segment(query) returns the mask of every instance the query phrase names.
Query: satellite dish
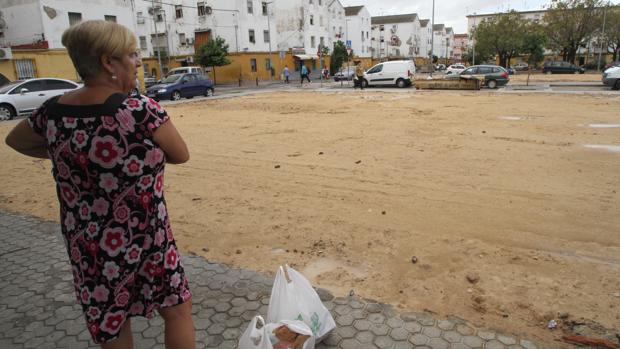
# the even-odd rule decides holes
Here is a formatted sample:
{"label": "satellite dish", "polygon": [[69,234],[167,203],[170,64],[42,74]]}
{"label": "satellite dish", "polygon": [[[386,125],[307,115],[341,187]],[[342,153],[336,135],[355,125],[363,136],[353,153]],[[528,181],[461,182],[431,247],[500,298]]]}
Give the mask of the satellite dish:
{"label": "satellite dish", "polygon": [[211,15],[213,10],[212,11],[212,7],[208,6],[206,7],[205,8],[205,12],[207,15]]}

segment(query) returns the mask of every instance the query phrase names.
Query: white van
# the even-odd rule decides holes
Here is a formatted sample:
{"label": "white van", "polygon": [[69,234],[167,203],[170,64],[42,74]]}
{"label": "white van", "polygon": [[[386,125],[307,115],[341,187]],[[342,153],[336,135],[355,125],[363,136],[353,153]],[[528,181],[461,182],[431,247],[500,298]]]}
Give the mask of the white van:
{"label": "white van", "polygon": [[394,85],[400,88],[411,86],[411,79],[414,75],[416,71],[414,60],[398,60],[396,61],[389,61],[377,64],[364,73],[364,81],[362,81],[365,87],[375,85],[379,86]]}
{"label": "white van", "polygon": [[167,76],[175,74],[193,73],[205,76],[205,72],[203,68],[198,66],[187,66],[185,67],[181,67],[175,68],[169,71],[166,75]]}

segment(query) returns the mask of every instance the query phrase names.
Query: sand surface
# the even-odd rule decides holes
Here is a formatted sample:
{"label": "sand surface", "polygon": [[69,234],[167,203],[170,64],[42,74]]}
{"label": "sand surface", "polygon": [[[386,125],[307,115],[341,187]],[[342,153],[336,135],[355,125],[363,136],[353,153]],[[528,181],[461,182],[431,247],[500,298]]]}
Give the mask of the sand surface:
{"label": "sand surface", "polygon": [[[546,322],[564,312],[574,320],[590,319],[610,328],[620,328],[620,127],[620,97],[472,92],[427,93],[414,91],[370,92],[284,92],[169,106],[168,110],[190,147],[192,159],[185,165],[166,167],[166,195],[176,237],[182,249],[221,263],[272,273],[281,262],[294,265],[316,285],[332,290],[337,297],[353,290],[358,295],[393,304],[403,311],[431,311],[440,316],[455,315],[479,325],[550,341],[560,335],[545,329]],[[23,157],[0,146],[0,207],[57,221],[57,205],[48,162]],[[0,137],[4,138],[14,122],[0,124]],[[584,145],[614,145],[609,150]],[[608,127],[590,128],[588,124],[601,124]]]}

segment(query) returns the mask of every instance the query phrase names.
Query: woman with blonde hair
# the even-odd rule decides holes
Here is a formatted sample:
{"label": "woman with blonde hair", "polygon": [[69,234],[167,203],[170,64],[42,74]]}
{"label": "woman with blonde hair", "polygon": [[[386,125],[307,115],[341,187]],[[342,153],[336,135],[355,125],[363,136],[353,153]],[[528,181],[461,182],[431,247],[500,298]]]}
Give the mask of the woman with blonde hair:
{"label": "woman with blonde hair", "polygon": [[170,120],[165,110],[153,100],[143,96],[129,97],[128,92],[134,88],[141,62],[136,50],[136,36],[124,26],[107,21],[85,21],[66,30],[61,38],[77,71],[84,81],[84,87],[47,101],[31,116],[17,125],[7,137],[7,145],[28,156],[51,159],[58,195],[62,233],[72,266],[76,294],[82,306],[88,329],[94,341],[106,349],[133,347],[130,318],[134,316],[151,317],[157,310],[165,320],[165,348],[195,348],[195,335],[191,313],[191,296],[184,270],[172,233],[163,192],[164,163],[180,164],[189,160],[189,153],[185,143]]}

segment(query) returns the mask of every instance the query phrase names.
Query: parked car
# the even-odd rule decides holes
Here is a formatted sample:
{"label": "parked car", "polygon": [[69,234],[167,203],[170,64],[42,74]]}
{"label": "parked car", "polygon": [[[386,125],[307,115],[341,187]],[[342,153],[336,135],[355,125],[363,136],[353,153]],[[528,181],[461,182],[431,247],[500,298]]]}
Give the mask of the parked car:
{"label": "parked car", "polygon": [[602,82],[606,85],[612,87],[613,90],[620,90],[620,66],[615,66],[617,67],[612,67],[607,69],[602,75]]}
{"label": "parked car", "polygon": [[145,76],[144,79],[145,88],[147,88],[147,89],[152,86],[156,84],[157,82],[156,78],[155,77],[151,77]]}
{"label": "parked car", "polygon": [[464,70],[466,69],[465,65],[458,63],[456,64],[450,65],[446,70],[446,74],[458,74]]}
{"label": "parked car", "polygon": [[189,73],[203,75],[205,75],[205,71],[202,67],[198,66],[187,66],[185,67],[181,67],[175,68],[169,71],[166,75],[167,76],[182,74]]}
{"label": "parked car", "polygon": [[441,71],[446,70],[446,65],[442,64],[437,64],[435,67],[435,68],[437,71]]}
{"label": "parked car", "polygon": [[613,62],[606,64],[603,70],[604,71],[610,68],[615,67],[619,67],[620,65],[620,61],[617,61]]}
{"label": "parked car", "polygon": [[340,81],[353,80],[353,79],[355,75],[355,66],[344,66],[346,67],[341,67],[341,69],[336,73],[333,75],[335,81]]}
{"label": "parked car", "polygon": [[558,61],[546,61],[541,71],[546,74],[581,74],[585,73],[585,69],[574,64],[568,62]]}
{"label": "parked car", "polygon": [[494,65],[476,65],[468,68],[459,74],[454,76],[451,75],[447,78],[475,78],[481,81],[482,86],[485,86],[491,88],[495,88],[506,85],[509,81],[509,73],[502,67]]}
{"label": "parked car", "polygon": [[510,67],[505,67],[507,68],[503,68],[510,74],[508,75],[514,75],[516,74],[516,70],[514,68]]}
{"label": "parked car", "polygon": [[523,62],[518,62],[510,67],[516,71],[523,71],[528,70],[529,66],[527,63]]}
{"label": "parked car", "polygon": [[7,78],[2,74],[0,74],[0,87],[6,85],[10,83],[10,80]]}
{"label": "parked car", "polygon": [[12,82],[0,88],[0,120],[7,120],[12,119],[18,115],[27,114],[32,112],[50,98],[60,95],[80,87],[81,85],[69,80],[50,78],[37,78]]}
{"label": "parked car", "polygon": [[212,80],[205,76],[198,74],[187,74],[176,74],[168,76],[161,81],[161,83],[152,86],[147,89],[147,96],[156,100],[165,100],[163,99],[179,100],[182,98],[192,98],[195,96],[206,96],[213,95],[214,91],[214,86]]}
{"label": "parked car", "polygon": [[376,85],[380,85],[384,86],[389,85],[394,85],[400,88],[411,86],[411,79],[414,75],[416,71],[414,60],[397,60],[395,61],[389,61],[377,64],[365,72],[363,81],[361,82],[364,87]]}

